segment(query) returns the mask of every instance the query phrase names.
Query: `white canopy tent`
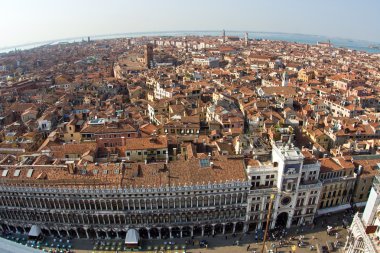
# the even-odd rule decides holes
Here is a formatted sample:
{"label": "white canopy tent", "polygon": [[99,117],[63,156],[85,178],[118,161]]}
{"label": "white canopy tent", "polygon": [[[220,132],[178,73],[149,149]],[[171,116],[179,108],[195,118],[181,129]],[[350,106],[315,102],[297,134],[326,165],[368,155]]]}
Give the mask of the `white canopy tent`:
{"label": "white canopy tent", "polygon": [[337,206],[329,208],[322,209],[317,211],[317,216],[323,215],[329,213],[333,213],[338,212],[351,208],[351,205],[349,204],[345,204],[343,205]]}
{"label": "white canopy tent", "polygon": [[125,244],[128,246],[138,246],[140,238],[138,231],[134,229],[129,229],[127,232],[125,240]]}
{"label": "white canopy tent", "polygon": [[34,238],[38,238],[42,233],[41,228],[38,226],[37,225],[33,225],[30,230],[28,234],[28,237]]}
{"label": "white canopy tent", "polygon": [[24,246],[24,245],[8,240],[1,238],[0,239],[0,252],[3,253],[41,253],[41,250],[36,249]]}

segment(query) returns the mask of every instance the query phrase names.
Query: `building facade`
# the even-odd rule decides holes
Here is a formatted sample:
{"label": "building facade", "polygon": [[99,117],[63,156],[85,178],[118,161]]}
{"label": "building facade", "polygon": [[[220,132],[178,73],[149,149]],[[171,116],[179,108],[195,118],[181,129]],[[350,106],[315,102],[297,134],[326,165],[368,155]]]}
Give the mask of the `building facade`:
{"label": "building facade", "polygon": [[360,213],[355,214],[354,218],[350,227],[345,246],[344,252],[351,253],[371,253],[380,252],[380,246],[378,243],[378,239],[380,235],[380,195],[380,180],[379,176],[376,176],[364,211],[362,214]]}
{"label": "building facade", "polygon": [[312,223],[317,212],[322,186],[319,176],[321,163],[306,151],[301,151],[289,143],[273,143],[271,160],[264,162],[252,159],[246,164],[241,156],[209,155],[187,151],[186,155],[181,154],[174,161],[161,163],[133,163],[48,165],[32,166],[2,165],[0,192],[0,223],[3,230],[26,232],[33,225],[39,225],[45,235],[66,236],[85,238],[123,238],[130,227],[138,230],[142,238],[168,238],[244,232],[265,229],[270,204],[272,200],[273,208],[269,228],[294,226]]}
{"label": "building facade", "polygon": [[[280,227],[284,227],[288,228],[293,225],[309,224],[313,222],[314,216],[316,212],[319,195],[322,185],[318,178],[320,168],[320,164],[315,160],[305,159],[301,151],[297,148],[290,145],[274,144],[272,152],[272,159],[270,163],[263,164],[259,161],[255,161],[255,165],[247,165],[247,173],[251,183],[250,193],[248,203],[249,209],[248,211],[250,220],[257,220],[262,221],[257,224],[257,228],[265,228],[265,219],[269,204],[270,195],[274,194],[273,207],[270,228]],[[262,203],[260,207],[260,200]]]}
{"label": "building facade", "polygon": [[39,225],[45,235],[66,236],[85,238],[124,238],[127,230],[131,227],[137,228],[143,238],[166,238],[192,236],[202,236],[208,234],[214,234],[241,232],[247,228],[246,222],[247,190],[248,182],[229,182],[229,183],[179,187],[170,187],[138,189],[108,189],[96,188],[78,189],[27,187],[9,187],[1,186],[1,205],[0,216],[3,229],[22,232],[29,230],[32,225]]}

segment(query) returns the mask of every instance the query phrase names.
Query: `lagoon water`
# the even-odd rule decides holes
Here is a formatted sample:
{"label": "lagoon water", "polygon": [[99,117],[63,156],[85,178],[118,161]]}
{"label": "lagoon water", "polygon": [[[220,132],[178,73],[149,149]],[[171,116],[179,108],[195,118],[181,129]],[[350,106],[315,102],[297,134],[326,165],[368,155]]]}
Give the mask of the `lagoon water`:
{"label": "lagoon water", "polygon": [[[354,40],[315,35],[294,34],[284,33],[260,32],[248,31],[250,39],[261,39],[294,42],[306,44],[315,44],[319,41],[327,42],[329,39],[333,46],[337,48],[341,47],[371,53],[380,53],[380,49],[373,48],[369,48],[370,45],[380,46],[380,43],[358,40]],[[222,31],[169,31],[167,32],[150,32],[128,33],[115,34],[107,35],[91,36],[91,40],[109,39],[118,38],[149,36],[184,36],[188,35],[205,36],[220,36]],[[5,48],[0,48],[0,53],[7,52],[16,49],[24,50],[46,45],[66,42],[68,43],[82,41],[82,39],[87,39],[87,37],[78,37],[74,38],[64,39],[33,43]],[[226,31],[226,36],[236,36],[243,37],[245,32],[246,31]]]}

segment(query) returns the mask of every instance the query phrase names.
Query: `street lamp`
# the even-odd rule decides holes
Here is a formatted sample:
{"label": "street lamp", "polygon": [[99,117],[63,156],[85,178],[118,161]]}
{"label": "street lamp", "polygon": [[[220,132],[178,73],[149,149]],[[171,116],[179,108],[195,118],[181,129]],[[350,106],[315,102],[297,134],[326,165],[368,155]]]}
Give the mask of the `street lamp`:
{"label": "street lamp", "polygon": [[266,227],[263,241],[263,245],[262,248],[261,253],[264,253],[266,246],[266,242],[268,231],[269,225],[271,214],[272,207],[274,198],[275,197],[273,193],[272,195],[271,193],[270,198],[269,211],[267,216]]}

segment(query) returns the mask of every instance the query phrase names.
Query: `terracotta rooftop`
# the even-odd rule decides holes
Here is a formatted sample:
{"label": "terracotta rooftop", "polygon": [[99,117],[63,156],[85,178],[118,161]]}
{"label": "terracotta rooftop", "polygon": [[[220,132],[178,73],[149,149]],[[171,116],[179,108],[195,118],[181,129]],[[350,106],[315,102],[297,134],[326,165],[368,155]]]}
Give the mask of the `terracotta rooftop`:
{"label": "terracotta rooftop", "polygon": [[196,158],[192,158],[188,160],[179,160],[168,163],[147,164],[135,163],[122,165],[121,164],[90,164],[77,166],[75,173],[69,173],[69,169],[64,166],[53,166],[49,167],[35,166],[18,168],[16,167],[0,167],[0,177],[2,180],[2,184],[19,184],[27,186],[31,184],[73,187],[87,187],[92,185],[107,186],[120,186],[124,188],[135,187],[154,187],[170,185],[192,185],[230,181],[246,181],[247,177],[245,172],[243,159],[237,159],[221,156],[209,158],[206,155],[203,159]]}

